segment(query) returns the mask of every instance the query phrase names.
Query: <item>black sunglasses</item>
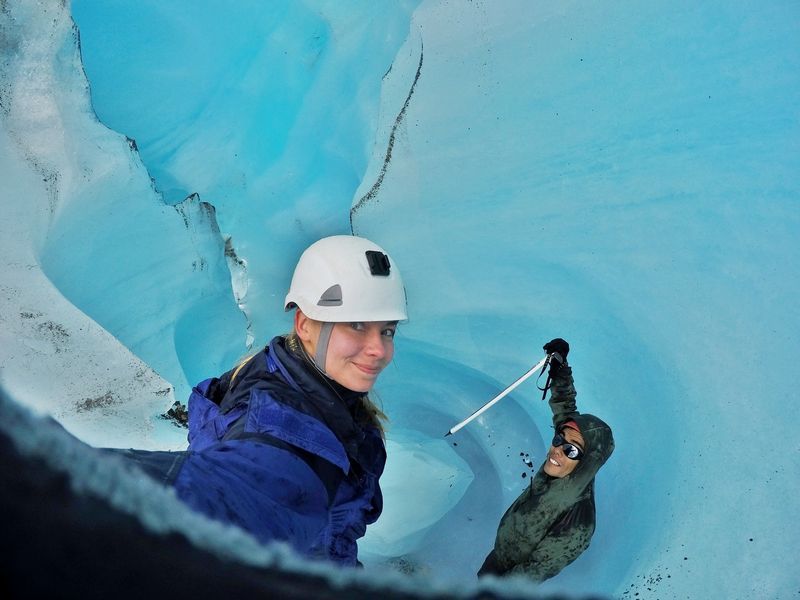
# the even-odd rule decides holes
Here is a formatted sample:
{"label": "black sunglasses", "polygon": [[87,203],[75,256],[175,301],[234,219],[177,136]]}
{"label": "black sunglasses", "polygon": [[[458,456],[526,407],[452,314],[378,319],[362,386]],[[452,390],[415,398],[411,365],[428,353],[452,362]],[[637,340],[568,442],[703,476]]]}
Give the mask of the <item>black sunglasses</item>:
{"label": "black sunglasses", "polygon": [[562,446],[562,450],[567,457],[572,460],[579,461],[583,456],[583,451],[577,446],[567,441],[561,432],[556,432],[552,441],[552,446],[557,447]]}

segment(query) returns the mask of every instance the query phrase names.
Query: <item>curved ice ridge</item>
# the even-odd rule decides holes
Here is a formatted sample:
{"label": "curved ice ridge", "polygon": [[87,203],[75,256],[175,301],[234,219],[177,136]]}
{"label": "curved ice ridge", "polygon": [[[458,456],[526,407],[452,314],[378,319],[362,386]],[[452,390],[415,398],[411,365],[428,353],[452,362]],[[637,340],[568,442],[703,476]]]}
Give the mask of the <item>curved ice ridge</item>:
{"label": "curved ice ridge", "polygon": [[407,95],[401,109],[394,120],[389,137],[383,162],[377,178],[370,189],[353,205],[350,211],[350,224],[351,232],[355,235],[355,230],[354,219],[361,208],[376,197],[379,191],[391,161],[392,153],[394,147],[397,131],[403,121],[411,101],[417,83],[421,75],[424,56],[424,43],[420,40],[419,60],[415,74]]}

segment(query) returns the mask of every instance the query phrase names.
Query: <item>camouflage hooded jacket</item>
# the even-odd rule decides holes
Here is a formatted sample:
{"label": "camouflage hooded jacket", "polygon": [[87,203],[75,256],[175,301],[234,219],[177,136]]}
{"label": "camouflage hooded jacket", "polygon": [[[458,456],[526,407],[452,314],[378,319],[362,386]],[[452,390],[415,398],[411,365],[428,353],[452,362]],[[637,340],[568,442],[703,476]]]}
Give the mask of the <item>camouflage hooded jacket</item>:
{"label": "camouflage hooded jacket", "polygon": [[510,507],[500,521],[494,549],[487,558],[479,574],[523,574],[537,581],[543,581],[554,576],[575,559],[588,547],[595,528],[594,476],[613,451],[614,443],[610,427],[596,416],[577,412],[575,401],[576,392],[574,387],[571,368],[565,365],[553,379],[549,403],[553,413],[553,424],[557,431],[567,420],[575,420],[585,441],[584,456],[571,474],[562,478],[554,478],[546,474],[541,466],[532,480],[531,484]]}

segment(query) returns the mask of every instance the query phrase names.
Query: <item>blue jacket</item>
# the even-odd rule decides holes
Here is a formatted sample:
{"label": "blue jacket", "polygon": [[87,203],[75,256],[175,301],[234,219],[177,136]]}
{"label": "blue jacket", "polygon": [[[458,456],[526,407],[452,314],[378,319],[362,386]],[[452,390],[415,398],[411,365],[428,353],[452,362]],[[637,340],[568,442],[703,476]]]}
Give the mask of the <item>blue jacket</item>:
{"label": "blue jacket", "polygon": [[321,376],[278,336],[239,369],[197,384],[189,399],[189,448],[173,483],[179,497],[190,506],[214,519],[238,525],[263,541],[283,540],[306,556],[325,558],[343,565],[357,565],[357,540],[365,534],[367,525],[376,521],[382,510],[382,496],[378,481],[384,467],[386,455],[381,434],[364,415],[360,393],[352,392]]}

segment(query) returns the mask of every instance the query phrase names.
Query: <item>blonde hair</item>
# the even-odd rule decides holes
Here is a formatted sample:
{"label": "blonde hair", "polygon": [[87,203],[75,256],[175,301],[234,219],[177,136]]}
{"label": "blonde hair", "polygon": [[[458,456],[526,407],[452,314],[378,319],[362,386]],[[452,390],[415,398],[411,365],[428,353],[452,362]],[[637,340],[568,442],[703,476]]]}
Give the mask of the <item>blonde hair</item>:
{"label": "blonde hair", "polygon": [[366,419],[363,421],[357,418],[357,421],[371,426],[378,430],[382,438],[385,440],[385,428],[389,421],[388,417],[378,405],[369,396],[366,392],[361,398],[361,403],[357,415],[363,412]]}

